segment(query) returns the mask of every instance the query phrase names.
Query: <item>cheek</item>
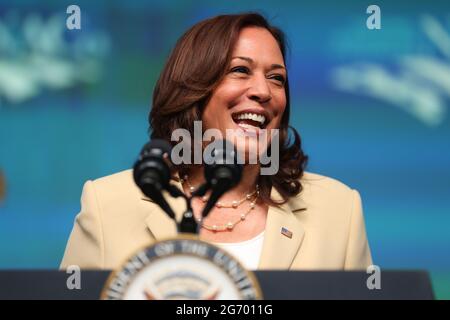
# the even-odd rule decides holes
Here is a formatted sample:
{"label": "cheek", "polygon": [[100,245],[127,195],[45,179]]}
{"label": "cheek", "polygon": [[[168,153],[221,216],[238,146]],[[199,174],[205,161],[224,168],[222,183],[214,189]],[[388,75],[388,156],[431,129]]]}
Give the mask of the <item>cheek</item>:
{"label": "cheek", "polygon": [[219,129],[224,126],[224,119],[227,119],[226,115],[228,111],[225,103],[219,99],[211,99],[207,106],[206,106],[202,116],[202,125],[204,129],[208,129],[213,128]]}
{"label": "cheek", "polygon": [[204,129],[213,128],[217,127],[217,125],[215,121],[217,120],[215,116],[218,112],[219,106],[219,100],[217,96],[217,94],[213,94],[207,105],[205,107],[202,116],[201,121],[202,119],[202,125]]}
{"label": "cheek", "polygon": [[237,85],[230,82],[224,82],[216,89],[204,110],[204,115],[203,113],[202,119],[204,126],[209,125],[209,127],[213,127],[218,128],[220,123],[222,123],[224,119],[228,119],[224,116],[229,113],[229,109],[233,107],[238,99],[242,94],[242,86]]}
{"label": "cheek", "polygon": [[245,87],[243,84],[232,80],[234,79],[227,79],[220,85],[218,87],[213,95],[213,99],[218,103],[225,106],[232,107],[237,100],[245,94]]}
{"label": "cheek", "polygon": [[217,110],[213,110],[214,108],[213,106],[208,112],[205,108],[205,111],[202,117],[202,125],[203,131],[207,130],[208,129],[215,129],[220,128],[220,123],[218,120],[221,118],[217,116]]}
{"label": "cheek", "polygon": [[276,102],[273,107],[273,111],[276,116],[275,115],[275,119],[277,120],[277,125],[279,125],[283,116],[284,112],[286,108],[286,99],[285,94],[280,94],[279,98],[278,96]]}

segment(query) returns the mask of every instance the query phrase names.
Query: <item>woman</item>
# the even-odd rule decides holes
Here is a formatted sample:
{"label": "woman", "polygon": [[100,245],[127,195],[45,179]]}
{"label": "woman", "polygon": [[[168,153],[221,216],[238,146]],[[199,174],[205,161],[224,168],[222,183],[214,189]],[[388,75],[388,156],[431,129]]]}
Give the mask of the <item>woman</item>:
{"label": "woman", "polygon": [[[216,129],[225,136],[229,129],[245,133],[237,138],[240,152],[248,156],[253,151],[261,130],[279,129],[279,168],[274,175],[261,175],[261,164],[245,163],[240,183],[220,198],[219,202],[201,223],[200,238],[223,247],[234,255],[249,269],[364,269],[372,263],[366,235],[359,193],[333,179],[304,172],[307,158],[302,151],[299,136],[293,127],[294,142],[288,140],[289,116],[289,86],[285,60],[285,44],[282,32],[270,24],[258,13],[220,16],[197,23],[181,37],[164,67],[154,91],[152,108],[149,119],[153,138],[161,138],[170,141],[174,130],[182,128],[194,134],[194,121],[201,121],[202,130]],[[83,190],[81,212],[77,217],[61,266],[78,265],[83,268],[116,268],[136,250],[152,242],[177,235],[175,225],[157,205],[143,195],[133,182],[132,174],[130,170],[86,183]],[[202,165],[176,165],[174,183],[188,195],[204,181]],[[179,218],[185,208],[183,200],[167,199]],[[194,198],[192,205],[197,220],[208,196],[204,199]],[[270,134],[266,142],[272,143]]]}

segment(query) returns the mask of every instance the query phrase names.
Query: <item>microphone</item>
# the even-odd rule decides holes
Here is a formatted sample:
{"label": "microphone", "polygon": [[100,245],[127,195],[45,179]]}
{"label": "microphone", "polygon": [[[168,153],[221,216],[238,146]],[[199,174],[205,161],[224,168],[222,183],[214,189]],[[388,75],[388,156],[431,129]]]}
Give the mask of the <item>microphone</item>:
{"label": "microphone", "polygon": [[203,218],[207,216],[209,212],[221,196],[226,192],[239,183],[242,173],[242,165],[238,164],[236,147],[230,142],[226,140],[221,140],[214,143],[214,150],[206,155],[204,171],[206,184],[199,189],[196,195],[203,196],[210,187],[212,190],[211,194],[203,210],[202,215]]}
{"label": "microphone", "polygon": [[165,199],[162,194],[162,190],[171,190],[168,192],[173,193],[173,191],[170,187],[170,171],[168,163],[166,161],[168,155],[170,155],[172,146],[167,141],[159,139],[154,139],[145,145],[142,150],[139,157],[134,166],[133,173],[134,181],[144,194],[156,203],[173,219],[175,219],[175,214]]}

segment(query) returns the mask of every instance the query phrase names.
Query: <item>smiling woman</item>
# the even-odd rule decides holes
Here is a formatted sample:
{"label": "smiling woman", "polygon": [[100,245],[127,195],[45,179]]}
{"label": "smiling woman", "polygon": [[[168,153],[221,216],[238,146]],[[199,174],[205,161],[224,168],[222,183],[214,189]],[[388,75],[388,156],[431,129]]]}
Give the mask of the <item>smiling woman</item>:
{"label": "smiling woman", "polygon": [[[284,35],[278,28],[271,26],[260,14],[244,14],[240,15],[224,15],[203,21],[194,26],[182,36],[173,50],[154,90],[153,105],[149,118],[152,131],[152,138],[160,138],[170,141],[174,129],[185,128],[193,135],[193,121],[202,121],[204,130],[212,128],[219,129],[224,137],[227,130],[241,128],[245,131],[257,130],[261,127],[280,130],[280,170],[273,176],[258,176],[256,167],[246,181],[251,181],[249,185],[242,185],[239,190],[241,194],[258,181],[261,199],[271,205],[278,204],[269,196],[273,185],[277,188],[284,201],[300,192],[302,187],[299,181],[307,160],[301,148],[300,137],[294,128],[291,128],[295,140],[289,146],[288,135],[290,106],[289,101],[289,86],[285,64],[285,44]],[[250,139],[246,145],[237,141],[237,145],[245,145],[247,155],[250,148],[254,150],[255,139]],[[194,170],[196,168],[184,168],[179,166],[181,172]],[[264,119],[264,124],[255,123],[259,117]],[[197,174],[201,180],[202,170],[199,166]],[[248,119],[237,121],[237,117],[243,117]],[[188,175],[193,179],[193,173]],[[250,170],[244,170],[244,174]]]}
{"label": "smiling woman", "polygon": [[[202,240],[214,243],[233,254],[249,269],[364,269],[372,262],[365,230],[361,201],[358,192],[333,179],[305,172],[307,157],[302,151],[300,136],[295,129],[289,126],[290,103],[289,94],[289,80],[286,65],[284,33],[270,25],[260,14],[250,14],[223,15],[202,21],[190,28],[178,41],[162,71],[153,93],[153,105],[149,117],[151,137],[171,141],[173,133],[179,129],[187,130],[195,137],[195,122],[200,121],[204,131],[215,130],[227,137],[229,131],[238,131],[234,142],[240,152],[248,158],[255,152],[269,151],[268,146],[276,143],[280,146],[275,155],[280,169],[271,175],[262,174],[264,164],[245,162],[241,182],[222,196],[204,220],[200,215],[209,197],[194,198],[192,204],[194,214],[201,226],[200,236]],[[177,235],[175,225],[156,204],[144,197],[133,181],[131,170],[88,182],[83,191],[81,213],[77,216],[61,267],[75,264],[85,268],[115,268],[137,249],[152,242]],[[204,182],[203,165],[192,162],[174,165],[173,183],[189,195]],[[183,201],[167,199],[179,218],[185,209]],[[258,150],[260,139],[265,140],[265,150]],[[264,135],[260,134],[264,130],[280,133]],[[191,143],[194,152],[197,141]],[[204,141],[199,144],[206,147]]]}

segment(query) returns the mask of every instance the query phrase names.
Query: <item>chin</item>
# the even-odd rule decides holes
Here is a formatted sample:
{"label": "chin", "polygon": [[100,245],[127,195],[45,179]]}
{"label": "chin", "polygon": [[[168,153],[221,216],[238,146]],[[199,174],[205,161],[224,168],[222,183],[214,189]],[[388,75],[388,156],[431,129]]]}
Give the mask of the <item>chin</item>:
{"label": "chin", "polygon": [[258,139],[254,137],[250,137],[252,138],[247,138],[245,139],[239,138],[236,145],[237,147],[237,151],[240,156],[244,161],[245,162],[241,164],[257,164],[259,163],[260,155],[266,150],[259,150],[258,145]]}

